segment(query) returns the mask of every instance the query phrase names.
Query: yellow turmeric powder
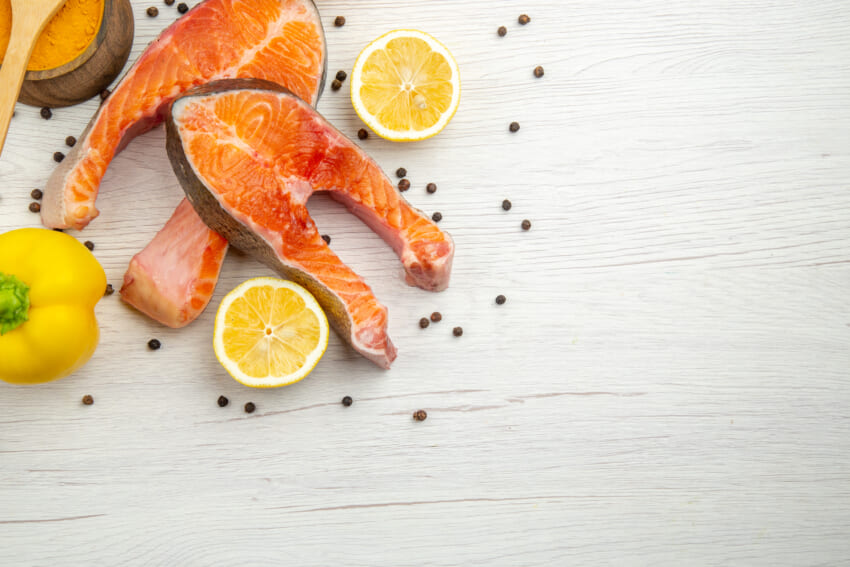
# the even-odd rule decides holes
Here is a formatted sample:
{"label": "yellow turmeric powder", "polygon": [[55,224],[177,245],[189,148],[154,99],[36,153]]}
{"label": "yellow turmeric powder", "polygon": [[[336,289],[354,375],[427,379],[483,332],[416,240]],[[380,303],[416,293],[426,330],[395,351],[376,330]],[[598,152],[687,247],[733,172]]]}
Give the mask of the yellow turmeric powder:
{"label": "yellow turmeric powder", "polygon": [[[97,35],[102,20],[104,9],[104,0],[67,0],[65,4],[47,25],[37,41],[27,67],[29,71],[41,71],[56,68],[72,61],[85,51]],[[0,0],[0,62],[5,55],[11,33],[12,15],[10,0]]]}

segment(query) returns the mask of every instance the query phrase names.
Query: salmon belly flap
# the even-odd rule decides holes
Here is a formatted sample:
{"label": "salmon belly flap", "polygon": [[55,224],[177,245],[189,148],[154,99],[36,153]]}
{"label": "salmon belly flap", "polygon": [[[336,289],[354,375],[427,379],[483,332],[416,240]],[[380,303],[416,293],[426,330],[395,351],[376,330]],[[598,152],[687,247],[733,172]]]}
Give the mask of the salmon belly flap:
{"label": "salmon belly flap", "polygon": [[374,161],[297,96],[275,84],[257,80],[222,80],[194,89],[174,102],[168,125],[169,156],[187,196],[204,222],[235,246],[258,258],[280,273],[307,287],[318,298],[336,331],[361,354],[387,369],[397,354],[387,334],[387,310],[378,301],[367,284],[335,255],[322,239],[305,205],[312,192],[325,191],[344,203],[394,249],[404,265],[409,283],[435,292],[447,288],[454,248],[451,238],[422,213],[409,205]]}
{"label": "salmon belly flap", "polygon": [[[42,211],[42,222],[49,227],[82,229],[98,215],[95,202],[101,181],[113,157],[136,136],[152,128],[162,121],[174,99],[190,88],[217,78],[234,77],[259,77],[281,84],[312,104],[317,102],[323,86],[327,60],[324,33],[318,12],[312,0],[205,0],[171,25],[147,48],[100,107],[75,147],[55,171],[46,185]],[[130,264],[121,293],[122,299],[142,312],[168,326],[183,326],[195,319],[211,299],[226,250],[216,247],[221,238],[181,205],[157,236]],[[191,220],[198,234],[187,240],[185,231]],[[180,249],[180,256],[167,254],[168,249]],[[162,253],[169,256],[169,263],[159,260]],[[201,282],[205,285],[193,287],[189,282]]]}
{"label": "salmon belly flap", "polygon": [[122,299],[152,318],[172,328],[180,328],[195,320],[206,307],[212,297],[228,247],[227,240],[206,226],[185,198],[165,226],[142,252],[134,256],[124,277],[124,282],[120,291]]}

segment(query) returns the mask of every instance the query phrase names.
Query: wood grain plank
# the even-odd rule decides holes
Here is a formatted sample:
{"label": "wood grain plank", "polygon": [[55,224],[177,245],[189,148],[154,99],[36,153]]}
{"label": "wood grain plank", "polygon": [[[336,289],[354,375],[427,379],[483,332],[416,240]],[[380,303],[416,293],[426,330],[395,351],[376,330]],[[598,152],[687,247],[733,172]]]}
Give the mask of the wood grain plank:
{"label": "wood grain plank", "polygon": [[[340,256],[365,278],[389,309],[390,333],[401,352],[391,372],[380,372],[333,336],[326,356],[309,379],[280,391],[249,391],[229,379],[211,353],[212,309],[183,331],[161,328],[109,296],[97,306],[103,340],[92,362],[71,378],[36,388],[0,386],[0,564],[296,565],[836,565],[850,562],[850,389],[850,190],[850,36],[850,12],[841,0],[806,3],[765,0],[603,2],[409,0],[405,2],[318,0],[329,41],[329,71],[350,70],[360,49],[385,30],[413,26],[431,32],[449,46],[460,63],[464,92],[460,110],[446,131],[430,141],[400,146],[373,137],[361,143],[387,171],[409,169],[411,203],[428,212],[440,211],[458,246],[451,288],[433,295],[404,285],[398,260],[378,238],[327,197],[312,198],[310,210]],[[91,240],[112,284],[119,284],[129,259],[154,235],[181,197],[158,129],[136,140],[114,161],[103,182],[99,217],[77,238]],[[91,101],[41,120],[37,110],[18,105],[0,165],[0,231],[39,223],[27,210],[29,190],[44,183],[66,135],[78,135],[98,103]],[[212,306],[243,280],[271,272],[243,254],[229,254]],[[362,127],[344,90],[324,93],[318,109],[345,133]],[[158,19],[144,16],[148,4],[133,2],[138,24],[132,60],[177,13],[162,4]],[[417,321],[438,310],[444,319],[422,331]],[[146,350],[151,336],[163,341],[161,351]],[[418,408],[429,412],[422,424],[410,419]],[[536,64],[547,70],[541,81],[530,74]],[[515,23],[523,11],[533,18],[527,27]],[[249,400],[259,408],[250,416],[240,409]],[[89,392],[96,404],[84,408],[79,399]],[[222,393],[232,401],[224,410],[215,403]],[[347,16],[345,28],[332,26],[336,15]],[[350,409],[338,403],[345,394],[355,398]],[[514,119],[523,126],[515,135],[506,129]]]}

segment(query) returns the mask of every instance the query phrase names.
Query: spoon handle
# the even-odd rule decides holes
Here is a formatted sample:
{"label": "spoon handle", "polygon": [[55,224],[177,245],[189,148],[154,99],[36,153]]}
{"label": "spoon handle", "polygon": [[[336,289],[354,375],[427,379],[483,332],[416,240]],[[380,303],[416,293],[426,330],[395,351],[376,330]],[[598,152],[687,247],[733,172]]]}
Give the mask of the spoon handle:
{"label": "spoon handle", "polygon": [[10,122],[19,93],[26,71],[27,65],[39,35],[50,19],[61,6],[63,2],[59,2],[54,8],[51,13],[45,14],[44,10],[30,5],[20,8],[13,3],[13,11],[12,28],[6,53],[0,68],[0,155],[2,152]]}

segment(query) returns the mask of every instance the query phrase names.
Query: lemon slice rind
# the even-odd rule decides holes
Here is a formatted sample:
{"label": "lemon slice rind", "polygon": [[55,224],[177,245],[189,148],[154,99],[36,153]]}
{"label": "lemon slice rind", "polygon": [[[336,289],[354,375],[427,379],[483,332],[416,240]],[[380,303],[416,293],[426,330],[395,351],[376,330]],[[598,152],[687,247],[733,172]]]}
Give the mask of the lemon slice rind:
{"label": "lemon slice rind", "polygon": [[[329,336],[329,325],[325,314],[316,300],[307,290],[291,281],[268,277],[261,277],[245,281],[226,295],[219,307],[215,317],[213,347],[217,358],[221,364],[235,380],[247,386],[258,388],[272,388],[286,386],[297,382],[309,375],[323,355],[327,348]],[[314,349],[307,354],[302,365],[296,371],[283,375],[271,375],[259,378],[249,376],[240,370],[238,363],[227,356],[224,338],[224,330],[229,327],[226,322],[227,313],[235,301],[244,296],[249,289],[266,286],[276,289],[289,289],[304,301],[304,308],[315,314],[319,324],[319,336]]]}
{"label": "lemon slice rind", "polygon": [[[459,106],[461,90],[461,85],[459,71],[457,64],[450,52],[441,42],[432,36],[422,31],[409,29],[399,29],[387,33],[372,42],[360,53],[355,63],[350,83],[350,90],[353,107],[360,118],[365,123],[377,134],[383,138],[398,142],[408,142],[425,140],[434,136],[444,129],[454,116]],[[385,126],[371,113],[367,110],[359,94],[363,85],[362,76],[362,70],[365,63],[374,52],[385,48],[391,40],[399,38],[417,38],[426,42],[433,51],[443,56],[452,71],[451,82],[453,86],[452,98],[448,108],[434,125],[424,130],[407,129],[403,130],[392,129]]]}

